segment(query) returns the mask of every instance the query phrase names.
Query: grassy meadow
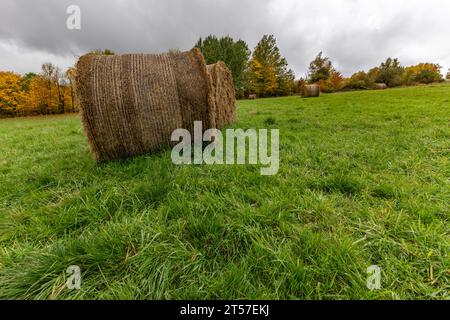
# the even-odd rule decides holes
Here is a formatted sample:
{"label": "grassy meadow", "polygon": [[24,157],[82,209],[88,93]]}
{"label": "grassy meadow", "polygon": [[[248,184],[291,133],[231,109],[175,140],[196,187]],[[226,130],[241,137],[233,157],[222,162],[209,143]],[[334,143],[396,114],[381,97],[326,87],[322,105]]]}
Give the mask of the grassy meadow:
{"label": "grassy meadow", "polygon": [[[171,163],[170,151],[97,165],[92,159],[77,115],[6,119],[0,120],[0,299],[51,299],[448,299],[450,290],[449,228],[450,198],[450,84],[378,91],[361,91],[323,95],[315,100],[293,97],[238,101],[238,128],[280,128],[280,170],[276,176],[261,176],[257,165],[176,166]],[[69,265],[79,265],[82,273],[81,291],[66,289],[66,270]],[[367,269],[371,264],[382,267],[381,289],[372,291],[366,287]]]}

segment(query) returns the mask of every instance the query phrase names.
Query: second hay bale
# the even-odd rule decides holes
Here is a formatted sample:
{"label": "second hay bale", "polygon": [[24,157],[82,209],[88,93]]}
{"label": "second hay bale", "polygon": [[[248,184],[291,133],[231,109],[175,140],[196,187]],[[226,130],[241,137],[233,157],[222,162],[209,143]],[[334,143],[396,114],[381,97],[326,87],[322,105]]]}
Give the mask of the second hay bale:
{"label": "second hay bale", "polygon": [[302,97],[319,97],[320,93],[320,89],[319,85],[315,84],[310,84],[312,85],[305,85],[302,87],[301,94]]}
{"label": "second hay bale", "polygon": [[373,89],[376,90],[383,90],[387,89],[387,85],[384,83],[376,83],[373,85]]}
{"label": "second hay bale", "polygon": [[232,75],[229,69],[225,63],[221,61],[214,64],[207,65],[207,69],[211,85],[211,95],[213,102],[212,110],[211,114],[214,119],[216,127],[219,129],[225,126],[236,122],[236,102],[234,84]]}

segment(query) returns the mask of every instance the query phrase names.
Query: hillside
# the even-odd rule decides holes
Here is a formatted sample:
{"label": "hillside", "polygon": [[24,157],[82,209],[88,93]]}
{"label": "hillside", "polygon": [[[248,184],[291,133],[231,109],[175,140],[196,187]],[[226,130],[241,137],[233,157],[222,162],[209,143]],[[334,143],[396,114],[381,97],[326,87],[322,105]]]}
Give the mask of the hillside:
{"label": "hillside", "polygon": [[[170,151],[98,165],[92,159],[77,115],[0,119],[0,242],[0,298],[107,299],[345,299],[449,298],[449,266],[450,132],[448,127],[450,112],[450,84],[373,91],[348,92],[326,95],[316,99],[293,97],[238,101],[238,128],[280,128],[280,169],[276,176],[261,176],[257,165],[176,166],[171,163]],[[82,289],[70,292],[65,286],[68,265],[79,265],[82,273]],[[382,288],[376,292],[366,289],[367,269],[371,264],[382,267]]]}

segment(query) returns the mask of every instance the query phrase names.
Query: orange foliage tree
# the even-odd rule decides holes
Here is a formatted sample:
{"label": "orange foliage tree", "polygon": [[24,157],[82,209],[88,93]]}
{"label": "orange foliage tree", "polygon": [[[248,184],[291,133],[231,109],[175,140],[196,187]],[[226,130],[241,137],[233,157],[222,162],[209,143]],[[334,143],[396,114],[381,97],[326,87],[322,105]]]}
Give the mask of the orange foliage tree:
{"label": "orange foliage tree", "polygon": [[50,63],[45,63],[40,74],[29,73],[23,76],[10,72],[0,72],[0,116],[21,116],[41,114],[52,114],[77,111],[76,104],[74,97],[74,82],[75,68],[70,68],[66,73],[62,73],[59,68]]}
{"label": "orange foliage tree", "polygon": [[310,64],[308,72],[308,83],[315,83],[319,85],[322,92],[334,92],[340,90],[344,87],[344,78],[341,73],[334,69],[333,65],[331,61],[328,57],[324,56],[321,51],[316,57]]}

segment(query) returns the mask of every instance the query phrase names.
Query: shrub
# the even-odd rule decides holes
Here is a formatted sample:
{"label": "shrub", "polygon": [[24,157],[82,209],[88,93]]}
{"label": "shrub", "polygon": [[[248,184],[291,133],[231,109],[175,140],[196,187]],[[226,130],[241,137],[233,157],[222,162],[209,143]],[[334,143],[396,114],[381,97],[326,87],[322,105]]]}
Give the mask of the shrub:
{"label": "shrub", "polygon": [[345,82],[344,84],[344,79],[340,73],[334,70],[332,70],[328,79],[324,80],[323,79],[318,81],[317,83],[320,87],[321,92],[330,93],[335,92],[340,90],[344,88]]}
{"label": "shrub", "polygon": [[375,81],[369,75],[369,74],[363,71],[359,71],[351,76],[350,78],[346,79],[344,85],[344,89],[356,90],[361,89],[368,89],[372,88]]}

